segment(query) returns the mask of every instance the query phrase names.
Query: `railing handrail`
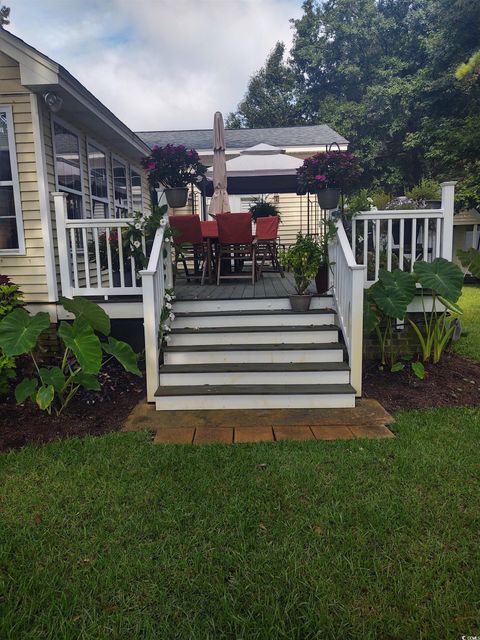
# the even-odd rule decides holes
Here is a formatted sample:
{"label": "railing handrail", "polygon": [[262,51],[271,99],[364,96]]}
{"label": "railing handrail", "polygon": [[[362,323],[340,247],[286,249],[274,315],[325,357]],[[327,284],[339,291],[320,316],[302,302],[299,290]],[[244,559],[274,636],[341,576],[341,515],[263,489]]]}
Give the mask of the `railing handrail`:
{"label": "railing handrail", "polygon": [[76,219],[67,218],[64,225],[68,228],[93,228],[97,227],[101,228],[106,227],[126,227],[134,222],[134,218],[106,218]]}
{"label": "railing handrail", "polygon": [[161,258],[162,247],[164,239],[165,227],[159,227],[156,231],[147,267],[145,270],[138,271],[140,276],[147,275],[153,275],[157,272],[159,263]]}
{"label": "railing handrail", "polygon": [[402,210],[397,209],[393,210],[377,210],[363,211],[356,213],[352,219],[373,220],[380,218],[385,220],[392,219],[399,219],[409,217],[420,219],[431,218],[440,218],[444,217],[444,213],[443,209],[420,209],[416,210],[408,209]]}
{"label": "railing handrail", "polygon": [[351,246],[345,231],[342,221],[338,220],[336,223],[337,235],[337,239],[342,249],[346,261],[349,268],[353,270],[362,270],[366,268],[364,265],[360,265],[357,263]]}

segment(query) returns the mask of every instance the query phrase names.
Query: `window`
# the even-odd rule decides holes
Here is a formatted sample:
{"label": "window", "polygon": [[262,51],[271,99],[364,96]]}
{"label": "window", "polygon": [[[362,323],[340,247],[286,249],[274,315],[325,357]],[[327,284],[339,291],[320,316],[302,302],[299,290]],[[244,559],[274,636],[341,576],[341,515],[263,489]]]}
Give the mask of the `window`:
{"label": "window", "polygon": [[63,126],[58,122],[54,120],[55,167],[58,189],[67,193],[67,214],[68,218],[78,219],[84,217],[81,169],[80,160],[79,139],[77,135]]}
{"label": "window", "polygon": [[90,183],[92,206],[92,218],[109,218],[109,212],[107,175],[107,165],[106,154],[101,150],[92,144],[88,144],[88,160],[90,179]]}
{"label": "window", "polygon": [[11,107],[0,107],[0,252],[20,253],[24,251],[23,227],[21,214],[20,197],[16,157],[12,112]]}
{"label": "window", "polygon": [[128,201],[127,170],[126,165],[115,158],[112,159],[113,172],[114,195],[115,213],[115,218],[128,217]]}
{"label": "window", "polygon": [[143,212],[143,202],[142,183],[142,179],[141,174],[132,169],[131,172],[131,180],[132,202],[134,212]]}

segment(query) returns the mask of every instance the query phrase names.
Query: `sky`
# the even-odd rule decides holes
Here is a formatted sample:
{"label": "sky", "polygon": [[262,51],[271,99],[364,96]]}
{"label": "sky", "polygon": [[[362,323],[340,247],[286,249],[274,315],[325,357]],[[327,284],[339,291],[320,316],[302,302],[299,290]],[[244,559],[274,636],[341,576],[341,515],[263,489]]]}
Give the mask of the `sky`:
{"label": "sky", "polygon": [[263,65],[269,52],[280,39],[289,47],[293,38],[289,19],[301,16],[301,0],[2,0],[11,10],[9,30],[59,63],[69,71],[129,127],[135,131],[212,128],[214,111],[219,110],[226,116],[234,110],[245,93],[250,76]]}

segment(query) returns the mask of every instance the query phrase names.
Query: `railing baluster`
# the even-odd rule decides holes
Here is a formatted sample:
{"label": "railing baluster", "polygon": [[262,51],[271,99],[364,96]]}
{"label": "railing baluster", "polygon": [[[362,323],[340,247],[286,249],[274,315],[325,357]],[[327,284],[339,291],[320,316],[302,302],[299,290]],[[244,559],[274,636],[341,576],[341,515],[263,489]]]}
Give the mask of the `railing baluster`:
{"label": "railing baluster", "polygon": [[417,244],[416,240],[417,230],[417,219],[413,217],[412,224],[411,249],[411,264],[410,271],[413,272],[413,270],[414,264],[416,260],[416,256]]}
{"label": "railing baluster", "polygon": [[96,267],[97,277],[97,286],[102,287],[102,279],[100,259],[99,243],[98,228],[94,228],[93,231],[94,244],[95,254]]}
{"label": "railing baluster", "polygon": [[423,260],[428,262],[429,235],[429,220],[427,217],[424,221],[424,226],[423,233],[424,237],[423,248]]}
{"label": "railing baluster", "polygon": [[119,259],[120,283],[121,288],[125,288],[125,280],[124,267],[123,252],[122,231],[122,227],[116,226],[117,236],[118,247]]}
{"label": "railing baluster", "polygon": [[111,237],[110,227],[106,227],[105,232],[105,238],[107,257],[107,263],[108,277],[109,287],[113,288],[113,269],[112,264],[111,245],[111,241],[112,235]]}
{"label": "railing baluster", "polygon": [[85,273],[86,287],[90,288],[91,284],[90,277],[89,254],[88,247],[87,231],[86,228],[82,228],[82,245],[84,260]]}
{"label": "railing baluster", "polygon": [[382,223],[378,219],[375,223],[376,242],[375,253],[375,281],[378,280],[379,275],[380,261],[380,224]]}
{"label": "railing baluster", "polygon": [[404,227],[405,219],[401,218],[399,222],[399,269],[403,270],[404,268]]}
{"label": "railing baluster", "polygon": [[352,232],[351,230],[352,235],[352,239],[351,243],[353,255],[356,256],[356,222],[355,218],[352,218]]}
{"label": "railing baluster", "polygon": [[441,253],[441,219],[437,217],[436,221],[435,240],[435,257],[440,257]]}
{"label": "railing baluster", "polygon": [[73,269],[73,276],[74,286],[77,290],[79,287],[78,268],[77,261],[76,240],[75,229],[70,228],[70,237],[71,257]]}
{"label": "railing baluster", "polygon": [[391,272],[392,262],[392,220],[393,219],[389,218],[387,224],[387,270]]}

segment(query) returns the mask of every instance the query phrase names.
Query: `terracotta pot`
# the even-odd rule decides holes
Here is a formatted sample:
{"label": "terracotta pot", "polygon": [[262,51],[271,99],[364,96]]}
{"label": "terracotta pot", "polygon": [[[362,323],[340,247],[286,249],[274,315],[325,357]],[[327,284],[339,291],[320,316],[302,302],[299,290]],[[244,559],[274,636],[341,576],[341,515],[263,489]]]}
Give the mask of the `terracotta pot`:
{"label": "terracotta pot", "polygon": [[304,294],[300,295],[299,294],[295,295],[290,295],[290,302],[292,310],[296,312],[305,312],[309,310],[311,301],[311,294]]}
{"label": "terracotta pot", "polygon": [[321,209],[330,210],[337,208],[341,193],[341,190],[338,188],[328,188],[317,191],[317,198],[319,205]]}
{"label": "terracotta pot", "polygon": [[328,265],[320,265],[319,269],[315,278],[316,288],[318,294],[322,294],[328,291],[329,285],[329,272]]}
{"label": "terracotta pot", "polygon": [[165,188],[165,194],[168,205],[172,208],[180,208],[185,207],[188,197],[188,187],[182,187],[180,188]]}

